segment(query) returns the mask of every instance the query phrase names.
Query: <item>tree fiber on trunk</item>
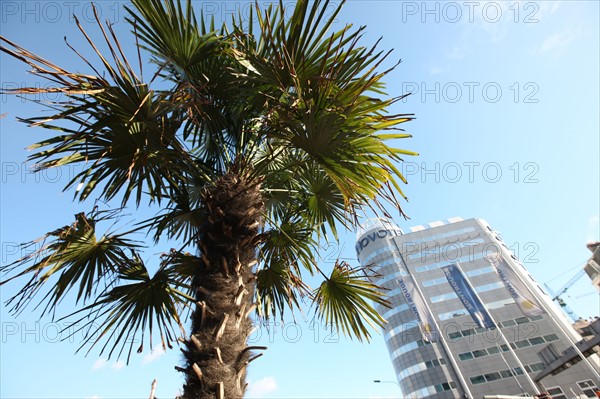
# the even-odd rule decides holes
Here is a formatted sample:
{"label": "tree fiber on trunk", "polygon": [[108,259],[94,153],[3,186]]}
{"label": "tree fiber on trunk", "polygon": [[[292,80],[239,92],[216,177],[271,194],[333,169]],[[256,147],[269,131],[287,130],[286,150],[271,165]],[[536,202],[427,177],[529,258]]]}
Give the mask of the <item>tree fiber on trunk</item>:
{"label": "tree fiber on trunk", "polygon": [[257,243],[259,239],[260,218],[264,207],[258,184],[246,176],[230,172],[214,182],[203,194],[208,213],[208,220],[203,229],[198,243],[201,260],[191,286],[196,292],[196,307],[192,315],[191,334],[182,349],[187,364],[184,370],[186,377],[183,399],[229,398],[242,398],[246,388],[246,366],[252,359],[251,347],[247,347],[247,342],[252,326],[249,316],[254,308],[252,301],[255,286],[253,268],[257,260]]}

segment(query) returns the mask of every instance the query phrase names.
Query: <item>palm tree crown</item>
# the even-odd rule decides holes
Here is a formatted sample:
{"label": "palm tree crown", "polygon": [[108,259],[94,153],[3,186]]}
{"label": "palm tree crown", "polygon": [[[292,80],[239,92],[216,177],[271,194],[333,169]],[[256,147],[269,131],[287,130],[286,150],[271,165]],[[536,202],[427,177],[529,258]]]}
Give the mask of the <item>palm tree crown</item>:
{"label": "palm tree crown", "polygon": [[[77,163],[83,168],[64,189],[73,188],[78,201],[94,198],[120,201],[118,209],[78,213],[73,223],[45,234],[42,249],[1,268],[10,275],[2,284],[19,277],[27,280],[8,304],[16,314],[41,294],[42,314],[52,312],[72,290],[80,309],[64,317],[88,333],[81,347],[98,345],[111,356],[130,355],[158,336],[164,348],[180,343],[185,359],[184,367],[175,367],[185,374],[184,398],[241,397],[245,390],[245,369],[262,348],[246,346],[254,311],[262,318],[282,317],[285,310],[300,307],[300,297],[312,299],[317,317],[350,336],[369,339],[369,324],[384,324],[370,302],[386,303],[380,289],[370,281],[370,271],[338,261],[329,272],[317,264],[319,240],[337,235],[337,227],[355,227],[360,213],[370,208],[385,212],[382,199],[402,213],[396,194],[403,195],[399,184],[405,180],[396,166],[402,156],[415,154],[389,145],[389,141],[409,137],[397,126],[413,118],[407,114],[388,114],[389,107],[402,97],[387,98],[382,79],[390,70],[378,71],[389,53],[360,45],[363,28],[330,31],[342,5],[327,18],[328,2],[299,1],[288,19],[282,4],[257,12],[246,21],[240,16],[218,28],[195,15],[189,0],[185,6],[173,0],[133,0],[128,19],[134,34],[140,71],[135,71],[110,25],[97,24],[109,52],[103,54],[80,24],[79,28],[98,58],[95,62],[78,54],[90,68],[90,74],[70,72],[2,37],[2,51],[33,67],[33,73],[54,83],[51,91],[63,93],[69,100],[50,104],[51,115],[24,119],[28,124],[58,131],[58,135],[31,146],[39,170]],[[180,247],[162,255],[159,269],[151,276],[140,254],[142,243],[131,238],[140,231],[158,240],[176,240]],[[160,205],[161,212],[127,230],[112,227],[133,200],[136,210],[149,204]],[[154,72],[149,82],[142,80],[141,50],[149,54]],[[322,276],[323,283],[313,290],[302,281],[305,273]],[[25,88],[9,91],[14,94],[33,93],[42,89]],[[133,349],[131,341],[141,334],[141,346]]]}

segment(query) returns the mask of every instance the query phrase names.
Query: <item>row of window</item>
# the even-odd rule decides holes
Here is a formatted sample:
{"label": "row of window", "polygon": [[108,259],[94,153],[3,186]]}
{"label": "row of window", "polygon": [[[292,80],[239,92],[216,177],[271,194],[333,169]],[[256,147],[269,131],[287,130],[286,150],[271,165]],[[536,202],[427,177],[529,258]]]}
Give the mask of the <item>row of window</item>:
{"label": "row of window", "polygon": [[440,359],[435,359],[423,362],[418,363],[404,368],[399,374],[399,379],[403,379],[407,378],[412,375],[417,373],[434,367],[438,367],[446,364],[446,360],[442,358],[438,358]]}
{"label": "row of window", "polygon": [[392,280],[396,279],[400,277],[404,277],[408,276],[408,273],[404,270],[398,268],[397,270],[393,272],[388,274],[382,279],[377,281],[377,283],[381,286],[382,286]]}
{"label": "row of window", "polygon": [[[527,317],[520,317],[515,319],[511,319],[496,323],[501,327],[507,327],[514,326],[518,324],[523,324],[532,321],[536,321],[541,320],[545,317],[538,315],[537,316]],[[450,333],[448,334],[448,338],[452,339],[456,339],[461,337],[465,337],[479,333],[485,332],[485,328],[478,327],[476,328],[472,328]]]}
{"label": "row of window", "polygon": [[[382,285],[400,276],[408,276],[407,271],[399,267],[393,273],[389,273],[385,277],[378,281],[378,284]],[[390,257],[375,265],[372,266],[380,269],[387,266],[402,264],[401,260],[395,256],[390,256]],[[464,274],[469,277],[495,272],[493,267],[489,266],[465,272]],[[434,264],[424,265],[414,269],[418,272],[440,268],[449,264],[448,262],[438,262]],[[422,286],[427,287],[446,283],[447,279],[444,277],[423,281]],[[472,254],[456,259],[456,262],[472,261],[483,258],[485,256],[481,253],[479,254]],[[377,250],[372,254],[369,255],[368,259],[371,259],[378,255],[391,251],[392,249],[385,247]],[[364,263],[368,263],[366,259]]]}
{"label": "row of window", "polygon": [[[366,266],[368,265],[378,256],[395,252],[395,246],[388,245],[384,245],[379,248],[374,250],[365,257],[364,259],[360,260],[362,264]],[[377,266],[375,265],[370,265],[373,266]]]}
{"label": "row of window", "polygon": [[586,396],[590,397],[594,397],[595,393],[595,392],[599,391],[598,387],[594,384],[592,380],[585,380],[587,381],[583,381],[577,382],[577,383],[579,387]]}
{"label": "row of window", "polygon": [[[476,292],[485,292],[504,287],[504,284],[500,282],[491,283],[480,285],[475,287]],[[431,303],[436,303],[448,300],[457,298],[456,292],[448,293],[436,296],[430,297]],[[402,307],[406,304],[402,304],[392,309],[390,309],[390,313],[386,312],[387,316],[383,317],[386,318],[394,314],[404,310],[408,309],[408,306]],[[400,287],[398,287],[388,292],[386,296],[390,299],[397,295],[403,295],[402,291]]]}
{"label": "row of window", "polygon": [[[496,282],[490,283],[474,287],[476,292],[484,292],[494,290],[500,288],[504,288],[504,284],[501,282]],[[446,300],[458,298],[457,294],[454,292],[449,292],[451,293],[442,294],[434,297],[430,297],[431,302],[434,303],[446,301]]]}
{"label": "row of window", "polygon": [[[508,369],[497,372],[493,372],[481,375],[469,377],[470,381],[474,385],[490,382],[501,379],[510,378],[514,377],[516,375],[523,375],[524,373],[522,367],[517,367],[510,370]],[[542,370],[544,367],[543,363],[533,363],[535,364],[526,365],[524,366],[527,372],[534,372]]]}
{"label": "row of window", "polygon": [[511,327],[513,326],[527,323],[531,321],[536,321],[540,320],[544,318],[541,314],[536,316],[528,317],[521,317],[509,320],[508,320],[498,323],[500,327]]}
{"label": "row of window", "polygon": [[498,372],[495,372],[469,377],[470,381],[474,385],[490,382],[501,379],[510,378],[516,375],[523,375],[524,373],[523,369],[519,367],[515,367],[517,368],[503,370]]}
{"label": "row of window", "polygon": [[403,333],[418,327],[419,325],[418,320],[414,318],[413,319],[405,321],[405,322],[399,325],[388,331],[384,333],[384,339],[387,341],[396,335]]}
{"label": "row of window", "polygon": [[[379,261],[372,263],[371,267],[375,269],[393,265],[398,265],[402,264],[402,260],[396,255],[396,251],[394,249],[386,248],[382,248],[376,251],[378,252],[380,251],[384,253],[388,252],[388,256]],[[389,255],[389,251],[393,251],[390,257]]]}
{"label": "row of window", "polygon": [[432,344],[430,342],[422,340],[416,340],[418,341],[413,341],[403,345],[394,350],[390,356],[392,360],[393,361],[401,355],[406,353],[419,347]]}
{"label": "row of window", "polygon": [[469,241],[455,242],[447,244],[441,245],[437,242],[435,246],[436,247],[426,248],[421,247],[420,251],[408,254],[407,257],[408,260],[420,259],[425,262],[428,256],[434,256],[439,259],[441,254],[445,258],[449,257],[448,252],[454,250],[460,252],[465,248],[472,247],[477,244],[485,242],[485,240],[481,238],[477,238]]}
{"label": "row of window", "polygon": [[[384,338],[387,342],[392,337],[398,334],[418,327],[418,322],[414,317],[384,333]],[[438,318],[441,320],[446,320],[455,317],[466,315],[466,311],[464,308],[438,314]],[[383,315],[383,316],[387,321],[396,314],[409,309],[408,305],[405,303],[396,307],[396,308],[387,310]],[[489,310],[496,309],[514,303],[513,298],[507,298],[502,300],[488,303],[486,306]],[[526,317],[496,323],[501,327],[505,327],[514,326],[519,320],[519,325],[530,320]],[[460,338],[461,336],[472,335],[471,330],[464,330],[460,332],[453,332],[448,334],[448,337],[452,339]],[[531,320],[538,320],[544,318],[541,316],[536,316],[531,318]],[[476,333],[483,332],[484,328],[477,328]]]}
{"label": "row of window", "polygon": [[[476,350],[468,352],[460,353],[458,356],[461,361],[465,361],[469,360],[499,353],[500,349],[504,352],[508,351],[509,347],[504,344],[494,346],[483,349]],[[515,342],[510,344],[511,349],[517,349],[530,346],[543,344],[547,342],[555,341],[559,339],[556,334],[548,334],[550,335],[540,336]]]}
{"label": "row of window", "polygon": [[[439,320],[447,320],[456,317],[467,315],[467,310],[463,307],[447,312],[438,314]],[[489,310],[500,308],[515,303],[513,299],[509,297],[501,300],[492,302],[486,303],[486,308]]]}
{"label": "row of window", "polygon": [[409,307],[407,303],[402,303],[402,304],[390,309],[389,309],[382,314],[382,317],[387,320],[392,316],[396,314],[409,309]]}
{"label": "row of window", "polygon": [[462,263],[473,262],[476,260],[484,258],[486,254],[482,251],[478,251],[477,253],[468,254],[460,257],[442,261],[429,263],[421,266],[415,267],[415,271],[419,273],[422,272],[429,271],[441,268],[447,266],[452,263]]}
{"label": "row of window", "polygon": [[546,336],[540,336],[515,342],[510,344],[513,349],[518,349],[530,346],[540,345],[549,342],[555,341],[559,339],[556,334],[550,334]]}
{"label": "row of window", "polygon": [[456,384],[452,381],[442,383],[433,385],[426,387],[407,393],[407,397],[418,397],[416,398],[425,397],[437,393],[450,390],[456,388]]}
{"label": "row of window", "polygon": [[[494,268],[490,266],[485,267],[464,272],[464,274],[468,277],[476,276],[495,272]],[[421,284],[425,287],[428,287],[447,283],[447,278],[445,276],[434,279],[428,280],[424,280]]]}
{"label": "row of window", "polygon": [[[559,339],[556,334],[549,334],[542,337],[536,337],[529,339],[515,342],[510,344],[513,349],[555,341]],[[392,352],[391,357],[394,360],[401,355],[422,346],[430,344],[431,343],[421,340],[409,342],[398,347]],[[419,326],[416,319],[404,323],[385,333],[384,337],[387,343],[393,337],[399,333],[413,329]],[[448,336],[451,339],[456,339],[480,333],[486,330],[480,327],[472,329],[467,329],[457,332],[449,333]],[[530,318],[524,317],[503,321],[498,325],[505,326],[509,326],[517,324],[522,324],[529,321],[536,321],[544,318],[538,315]],[[463,360],[467,360],[474,357],[479,357],[496,353],[494,347],[483,350],[486,354],[476,351],[478,356],[469,357],[468,353],[458,355]],[[505,351],[509,350],[505,344],[500,347]],[[411,333],[410,337],[416,336]]]}
{"label": "row of window", "polygon": [[[473,261],[484,257],[483,251],[478,251],[479,253],[469,250],[467,254],[463,256],[451,256],[448,252],[455,249],[460,254],[462,253],[461,248],[472,247],[474,244],[483,243],[483,239],[479,238],[468,242],[464,242],[455,244],[456,247],[442,246],[441,250],[446,251],[443,256],[439,256],[440,248],[436,251],[423,253],[423,250],[416,253],[412,253],[408,255],[409,259],[431,255],[436,255],[437,261],[416,267],[414,271],[420,272],[437,269],[447,265],[450,263]],[[393,253],[399,250],[394,246],[385,245],[373,251],[360,262],[366,265],[373,263],[372,267],[384,267],[395,263],[400,264],[400,259],[393,256],[381,262],[372,262],[375,258],[381,255]],[[414,242],[404,243],[401,245],[413,244]],[[452,232],[452,235],[457,235],[456,232]],[[469,229],[474,230],[474,228]]]}
{"label": "row of window", "polygon": [[411,241],[410,244],[418,244],[437,240],[441,240],[450,237],[457,236],[462,234],[471,232],[475,231],[475,227],[468,227],[461,229],[443,233],[438,233],[419,240]]}

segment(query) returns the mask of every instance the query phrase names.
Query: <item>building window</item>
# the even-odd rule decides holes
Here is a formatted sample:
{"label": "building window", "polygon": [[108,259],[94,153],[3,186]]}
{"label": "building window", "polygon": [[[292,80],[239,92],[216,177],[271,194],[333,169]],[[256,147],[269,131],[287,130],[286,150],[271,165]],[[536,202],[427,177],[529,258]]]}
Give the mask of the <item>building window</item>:
{"label": "building window", "polygon": [[448,293],[432,297],[430,297],[430,301],[433,303],[436,303],[444,301],[451,299],[457,298],[457,296],[453,291],[452,293]]}
{"label": "building window", "polygon": [[515,342],[516,347],[518,348],[522,348],[527,347],[531,345],[529,341],[527,340],[521,340],[523,341],[519,341]]}
{"label": "building window", "polygon": [[493,373],[485,374],[484,377],[486,380],[486,381],[490,382],[496,380],[498,380],[502,378],[499,372],[494,372]]}
{"label": "building window", "polygon": [[459,359],[462,361],[473,359],[473,356],[471,352],[465,352],[467,353],[463,353],[459,354]]}
{"label": "building window", "polygon": [[490,347],[486,349],[489,355],[494,354],[499,353],[499,351],[500,351],[498,347],[497,346],[495,347]]}
{"label": "building window", "polygon": [[581,381],[577,382],[578,385],[581,389],[583,393],[589,397],[593,397],[595,396],[595,392],[598,391],[598,387],[594,384],[592,380],[584,380],[586,381]]}
{"label": "building window", "polygon": [[531,370],[535,372],[536,371],[540,371],[544,369],[544,364],[542,363],[537,363],[529,365]]}
{"label": "building window", "polygon": [[506,320],[501,323],[502,325],[502,327],[509,327],[514,326],[517,324],[513,321],[515,320]]}
{"label": "building window", "polygon": [[545,341],[543,337],[535,337],[530,339],[529,338],[529,342],[532,344],[530,345],[536,345],[543,344]]}
{"label": "building window", "polygon": [[557,335],[555,334],[549,334],[551,335],[546,335],[543,337],[547,343],[548,342],[554,341],[559,339]]}
{"label": "building window", "polygon": [[479,375],[479,376],[470,377],[470,380],[473,385],[481,384],[486,382],[486,381],[483,375]]}
{"label": "building window", "polygon": [[554,388],[549,388],[547,391],[551,396],[554,399],[567,399],[567,396],[565,395],[563,390],[559,387],[552,387]]}
{"label": "building window", "polygon": [[515,322],[518,324],[524,324],[528,322],[529,322],[529,318],[525,317],[521,317],[516,319],[515,318]]}
{"label": "building window", "polygon": [[488,310],[493,309],[501,308],[508,305],[515,303],[515,301],[511,298],[507,298],[502,300],[494,302],[487,303],[487,306]]}
{"label": "building window", "polygon": [[487,353],[485,349],[481,350],[476,350],[472,352],[474,357],[476,358],[480,357],[487,356]]}
{"label": "building window", "polygon": [[513,376],[513,374],[511,370],[502,370],[504,371],[500,371],[502,378],[509,378]]}
{"label": "building window", "polygon": [[447,391],[451,389],[452,389],[449,383],[445,382],[444,383],[435,385],[435,388],[436,392],[440,392]]}

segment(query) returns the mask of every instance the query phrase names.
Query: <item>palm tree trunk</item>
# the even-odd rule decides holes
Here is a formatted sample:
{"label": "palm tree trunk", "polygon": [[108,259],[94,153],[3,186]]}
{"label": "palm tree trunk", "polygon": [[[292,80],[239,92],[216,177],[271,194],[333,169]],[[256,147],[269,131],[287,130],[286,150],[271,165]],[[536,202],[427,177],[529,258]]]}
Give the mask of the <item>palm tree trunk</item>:
{"label": "palm tree trunk", "polygon": [[186,362],[183,398],[188,399],[242,398],[246,389],[246,367],[256,356],[250,352],[257,347],[248,347],[247,342],[252,326],[249,316],[255,307],[251,302],[254,294],[255,278],[252,270],[257,261],[257,244],[261,237],[259,233],[260,219],[264,207],[259,186],[245,175],[229,172],[204,191],[204,198],[208,213],[208,221],[202,230],[199,245],[202,260],[192,284],[196,292],[196,308],[192,315],[191,336],[185,342],[184,355]]}

